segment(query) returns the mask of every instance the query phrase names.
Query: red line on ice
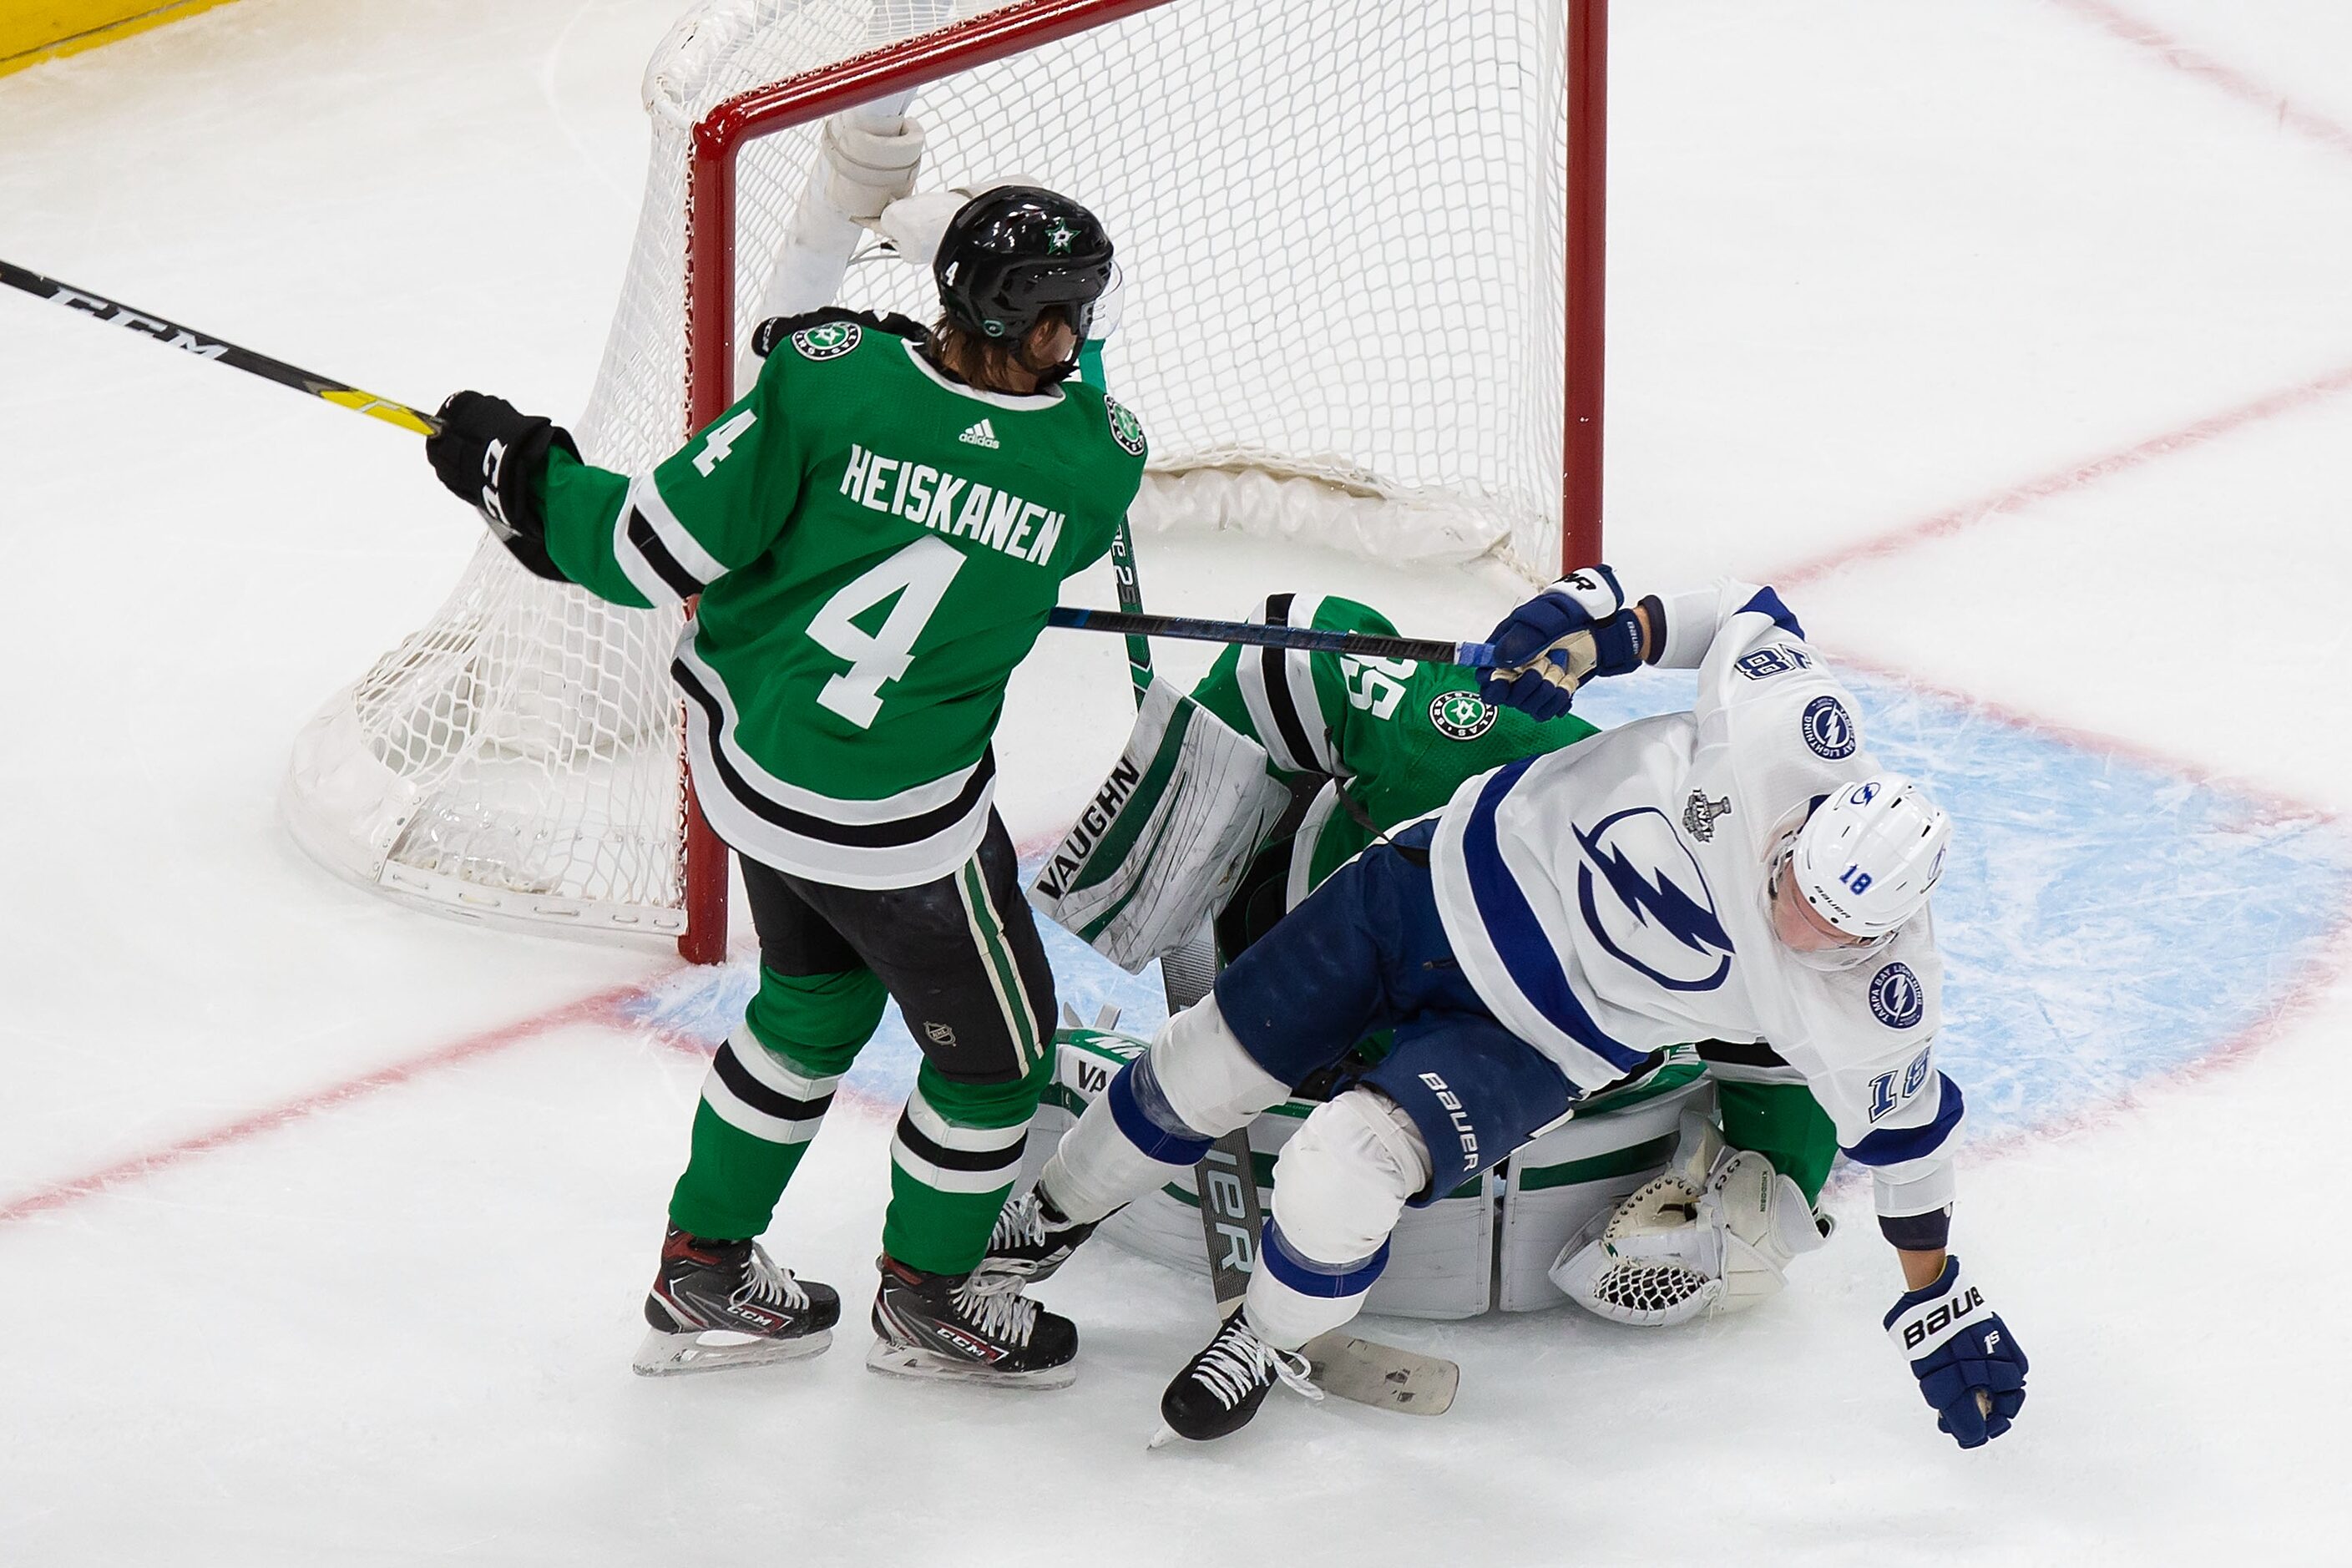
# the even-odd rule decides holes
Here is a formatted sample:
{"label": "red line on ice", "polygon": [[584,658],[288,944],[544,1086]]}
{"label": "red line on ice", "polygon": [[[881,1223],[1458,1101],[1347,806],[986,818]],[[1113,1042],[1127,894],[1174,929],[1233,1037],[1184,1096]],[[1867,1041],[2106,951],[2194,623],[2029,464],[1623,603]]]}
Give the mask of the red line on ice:
{"label": "red line on ice", "polygon": [[2111,452],[2052,471],[1864,540],[1802,561],[1764,578],[1780,588],[1802,585],[1861,563],[1887,557],[1928,542],[1959,532],[1990,518],[2015,513],[2042,500],[2087,486],[2113,476],[2200,446],[2233,432],[2318,402],[2352,388],[2352,365],[2345,365],[2306,381]]}
{"label": "red line on ice", "polygon": [[2170,66],[2274,115],[2278,122],[2338,153],[2352,153],[2352,130],[2317,112],[2297,106],[2285,93],[2265,87],[2239,70],[2182,43],[2154,26],[2104,0],[2051,0],[2051,4],[2086,18],[2116,37],[2151,50]]}
{"label": "red line on ice", "polygon": [[0,1223],[13,1222],[61,1207],[167,1169],[200,1155],[251,1140],[327,1110],[347,1104],[444,1068],[490,1056],[572,1024],[613,1021],[620,1005],[646,988],[639,983],[603,991],[542,1014],[486,1030],[406,1059],[281,1102],[232,1121],[37,1190],[0,1206]]}

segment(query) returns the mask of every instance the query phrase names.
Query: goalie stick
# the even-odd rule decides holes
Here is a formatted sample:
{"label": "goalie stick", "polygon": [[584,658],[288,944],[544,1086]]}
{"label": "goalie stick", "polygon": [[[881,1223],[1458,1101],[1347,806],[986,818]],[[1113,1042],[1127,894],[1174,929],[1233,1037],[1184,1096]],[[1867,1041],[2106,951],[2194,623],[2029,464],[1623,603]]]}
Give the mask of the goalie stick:
{"label": "goalie stick", "polygon": [[[1218,1139],[1195,1168],[1195,1190],[1217,1311],[1221,1320],[1241,1309],[1265,1224],[1255,1175],[1246,1124]],[[1352,1401],[1412,1414],[1437,1415],[1449,1407],[1460,1376],[1457,1363],[1349,1334],[1342,1327],[1304,1345],[1315,1382],[1328,1392]],[[1250,637],[1222,638],[1196,628],[1219,627],[1244,634],[1292,631],[1244,623],[1207,622],[1143,615],[1131,531],[1124,513],[1116,526],[1111,552],[1119,613],[1055,609],[1048,624],[1126,633],[1131,674],[1139,704],[1150,681],[1150,652],[1146,635],[1166,635],[1208,640],[1268,641]],[[1161,958],[1163,986],[1171,1016],[1210,994],[1216,971],[1213,938],[1205,927],[1192,942]],[[1082,352],[1083,373],[1098,387],[1104,384],[1099,343],[1089,342]],[[1360,638],[1364,642],[1404,643],[1406,639]],[[1338,634],[1309,633],[1325,639]]]}

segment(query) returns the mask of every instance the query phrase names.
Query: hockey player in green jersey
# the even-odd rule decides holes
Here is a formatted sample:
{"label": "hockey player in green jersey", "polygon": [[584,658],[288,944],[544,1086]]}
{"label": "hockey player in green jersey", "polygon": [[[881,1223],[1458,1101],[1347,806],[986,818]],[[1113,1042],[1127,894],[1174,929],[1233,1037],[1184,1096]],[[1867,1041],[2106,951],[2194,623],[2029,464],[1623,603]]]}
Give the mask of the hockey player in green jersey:
{"label": "hockey player in green jersey", "polygon": [[1095,216],[1066,196],[1009,185],[976,195],[954,214],[933,261],[943,313],[935,328],[829,310],[762,326],[765,362],[751,392],[651,472],[632,478],[583,464],[566,432],[475,393],[450,398],[429,451],[437,472],[531,571],[641,607],[699,600],[672,669],[686,703],[688,761],[705,816],[739,858],[761,947],[760,985],[743,1023],[718,1052],[695,1117],[690,1161],[675,1191],[638,1371],[661,1373],[788,1358],[823,1349],[840,1309],[837,1292],[774,1266],[757,1242],[845,1072],[895,997],[925,1058],[897,1131],[869,1366],[894,1373],[1055,1387],[1071,1381],[1076,1330],[1020,1293],[1018,1279],[976,1272],[1050,1068],[1054,982],[996,813],[992,742],[1008,678],[1044,626],[1065,578],[1103,556],[1139,483],[1147,444],[1135,416],[1101,392],[1067,379],[1111,271],[1112,246]]}
{"label": "hockey player in green jersey", "polygon": [[[1237,646],[1223,651],[1189,699],[1264,752],[1263,769],[1284,800],[1261,809],[1244,844],[1225,850],[1223,870],[1197,867],[1220,889],[1212,905],[1220,957],[1237,958],[1335,871],[1381,837],[1442,807],[1465,782],[1498,766],[1572,745],[1598,732],[1574,714],[1539,720],[1481,698],[1478,672],[1449,665]],[[1583,1307],[1629,1325],[1660,1327],[1717,1304],[1741,1308],[1778,1289],[1788,1257],[1717,1234],[1735,1220],[1709,1193],[1746,1153],[1733,1180],[1755,1203],[1800,1205],[1790,1231],[1801,1237],[1837,1153],[1834,1129],[1800,1078],[1765,1048],[1706,1041],[1696,1048],[1716,1083],[1719,1121],[1620,1208],[1654,1250],[1635,1267],[1613,1268],[1599,1238],[1563,1253],[1553,1277]],[[1147,845],[1176,882],[1194,879],[1171,865],[1177,851],[1216,839],[1193,824],[1154,821],[1138,833],[1081,829],[1050,858],[1037,895],[1046,913],[1100,943],[1109,925],[1071,917],[1066,888],[1117,888],[1127,899],[1120,916],[1152,924],[1147,907],[1167,893],[1150,870],[1134,876],[1103,868],[1100,846]],[[1050,1194],[1034,1189],[1011,1202],[991,1247],[995,1266],[1048,1275],[1093,1226],[1072,1225],[1054,1208]],[[1263,599],[1248,618],[1262,623],[1393,637],[1398,628],[1373,607],[1334,595],[1282,593]],[[1181,807],[1185,790],[1167,773],[1155,802],[1144,766],[1133,795],[1118,804],[1120,818]],[[1667,1210],[1685,1212],[1687,1237],[1664,1236]],[[1195,761],[1211,742],[1196,724],[1185,731]],[[1366,1044],[1363,1066],[1378,1056],[1385,1037]]]}

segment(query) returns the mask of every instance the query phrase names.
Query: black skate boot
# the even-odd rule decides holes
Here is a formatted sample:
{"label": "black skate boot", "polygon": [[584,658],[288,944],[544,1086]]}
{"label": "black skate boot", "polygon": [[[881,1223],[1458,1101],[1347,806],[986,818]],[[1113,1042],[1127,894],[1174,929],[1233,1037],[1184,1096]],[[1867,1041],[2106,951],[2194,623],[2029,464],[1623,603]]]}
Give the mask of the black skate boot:
{"label": "black skate boot", "polygon": [[1009,1275],[1034,1283],[1051,1277],[1095,1230],[1097,1222],[1076,1222],[1062,1215],[1041,1191],[1034,1188],[1012,1197],[1002,1211],[989,1238],[987,1253],[975,1272]]}
{"label": "black skate boot", "polygon": [[885,1257],[878,1260],[882,1277],[871,1316],[877,1340],[866,1363],[870,1369],[891,1375],[979,1383],[1032,1389],[1061,1388],[1075,1381],[1076,1325],[1021,1293],[1021,1276],[979,1269],[963,1276],[926,1274]]}
{"label": "black skate boot", "polygon": [[667,1233],[657,1278],[644,1304],[649,1331],[632,1363],[641,1375],[668,1375],[760,1364],[813,1355],[825,1349],[839,1314],[838,1292],[820,1282],[797,1280],[789,1270],[780,1269],[753,1241],[707,1241],[673,1227]]}
{"label": "black skate boot", "polygon": [[1166,1388],[1160,1408],[1167,1428],[1150,1446],[1158,1447],[1171,1434],[1202,1442],[1230,1435],[1252,1420],[1271,1387],[1278,1381],[1315,1402],[1323,1398],[1323,1391],[1308,1379],[1308,1360],[1298,1352],[1279,1350],[1264,1342],[1248,1323],[1245,1309],[1230,1317],[1209,1343]]}

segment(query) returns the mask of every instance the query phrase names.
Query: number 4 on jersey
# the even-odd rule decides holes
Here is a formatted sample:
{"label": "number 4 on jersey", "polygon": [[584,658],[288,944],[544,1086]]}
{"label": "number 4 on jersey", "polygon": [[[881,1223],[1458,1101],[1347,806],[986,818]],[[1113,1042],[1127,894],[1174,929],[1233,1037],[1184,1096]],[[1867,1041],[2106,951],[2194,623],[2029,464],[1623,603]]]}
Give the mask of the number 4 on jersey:
{"label": "number 4 on jersey", "polygon": [[[862,729],[871,727],[881,707],[881,686],[903,678],[911,665],[913,647],[964,563],[964,555],[940,539],[927,535],[890,556],[839,589],[817,612],[806,632],[814,642],[852,667],[830,679],[817,695],[818,703]],[[898,598],[879,629],[871,635],[856,625],[853,619],[896,595]]]}
{"label": "number 4 on jersey", "polygon": [[694,467],[705,478],[710,477],[717,465],[730,456],[734,444],[757,420],[757,413],[747,408],[709,431],[702,452],[693,459]]}

